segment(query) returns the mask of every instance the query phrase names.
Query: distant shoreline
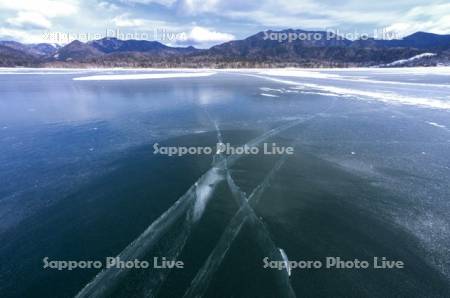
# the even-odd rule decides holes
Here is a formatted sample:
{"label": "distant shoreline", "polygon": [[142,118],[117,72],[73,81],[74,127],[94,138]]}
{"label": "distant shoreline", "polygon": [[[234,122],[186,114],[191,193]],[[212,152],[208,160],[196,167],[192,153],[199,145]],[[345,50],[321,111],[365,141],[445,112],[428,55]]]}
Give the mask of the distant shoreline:
{"label": "distant shoreline", "polygon": [[[279,31],[262,31],[241,40],[234,40],[213,46],[207,49],[200,49],[192,47],[173,47],[156,41],[109,38],[105,38],[83,42],[76,40],[64,45],[45,44],[23,44],[13,41],[0,41],[0,66],[9,67],[20,66],[42,68],[113,68],[117,67],[136,68],[191,68],[231,69],[254,68],[280,68],[291,67],[311,69],[361,67],[402,67],[450,65],[450,35],[442,35],[424,32],[417,32],[401,39],[383,40],[373,38],[350,40],[337,35],[330,35],[325,31],[311,31],[287,29]],[[283,37],[305,34],[318,37],[305,39],[274,39],[267,37],[273,35]]]}
{"label": "distant shoreline", "polygon": [[276,70],[278,69],[283,70],[307,70],[311,71],[318,70],[339,70],[343,71],[348,70],[374,70],[381,69],[379,70],[392,69],[437,69],[441,68],[445,69],[449,69],[450,65],[439,65],[435,66],[422,66],[400,67],[370,67],[366,66],[356,67],[324,67],[322,68],[318,67],[314,68],[302,67],[265,67],[243,68],[222,68],[200,67],[195,68],[183,67],[157,68],[159,67],[86,67],[20,67],[22,66],[14,67],[0,67],[0,71],[35,70],[54,70],[65,71],[63,70],[72,71],[76,70],[109,71],[169,71],[204,71],[208,70],[219,71],[242,71],[263,70],[267,69]]}

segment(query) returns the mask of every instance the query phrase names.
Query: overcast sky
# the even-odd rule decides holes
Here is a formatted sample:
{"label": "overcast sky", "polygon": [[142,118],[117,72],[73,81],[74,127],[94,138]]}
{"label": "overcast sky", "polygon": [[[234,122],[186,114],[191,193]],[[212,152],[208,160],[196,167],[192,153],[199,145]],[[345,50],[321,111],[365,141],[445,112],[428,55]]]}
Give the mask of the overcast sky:
{"label": "overcast sky", "polygon": [[389,0],[366,1],[348,0],[337,1],[331,0],[197,0],[15,0],[0,0],[0,40],[12,39],[23,42],[50,42],[67,43],[74,39],[86,40],[109,36],[116,36],[123,39],[142,39],[157,40],[170,45],[192,45],[198,47],[206,47],[233,39],[241,39],[258,32],[269,29],[277,30],[289,28],[311,30],[328,30],[346,34],[356,38],[362,34],[376,35],[383,38],[382,32],[393,32],[399,36],[419,31],[425,31],[443,34],[450,34],[450,1]]}

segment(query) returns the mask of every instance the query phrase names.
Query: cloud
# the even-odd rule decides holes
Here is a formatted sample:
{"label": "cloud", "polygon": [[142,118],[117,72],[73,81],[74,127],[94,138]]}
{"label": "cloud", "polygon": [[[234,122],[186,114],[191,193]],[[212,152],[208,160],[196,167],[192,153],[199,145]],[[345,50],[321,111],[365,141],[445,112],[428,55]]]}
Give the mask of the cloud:
{"label": "cloud", "polygon": [[128,14],[123,14],[113,18],[112,21],[116,27],[143,27],[146,22],[146,20],[137,18],[130,18]]}
{"label": "cloud", "polygon": [[177,0],[121,0],[122,3],[131,4],[157,4],[168,7],[172,6]]}
{"label": "cloud", "polygon": [[264,6],[265,1],[253,0],[241,1],[243,0],[230,0],[226,1],[216,0],[180,0],[178,3],[178,8],[181,13],[196,15],[208,13],[219,14],[219,15],[224,12],[233,12],[231,11],[239,12],[256,10],[260,7]]}
{"label": "cloud", "polygon": [[193,28],[192,28],[190,32],[188,33],[187,40],[196,43],[203,43],[220,42],[224,42],[229,41],[235,39],[235,36],[231,34],[218,32],[216,31],[210,30],[207,28],[197,26]]}
{"label": "cloud", "polygon": [[10,18],[6,19],[6,23],[12,26],[21,28],[40,29],[49,29],[51,26],[51,22],[45,17],[39,13],[34,12],[20,11],[22,12],[18,12],[17,16]]}
{"label": "cloud", "polygon": [[[370,35],[383,29],[395,32],[395,36],[402,36],[418,31],[425,31],[443,34],[450,34],[450,4],[442,0],[431,0],[424,5],[422,0],[382,0],[367,2],[356,0],[343,0],[339,2],[328,0],[192,0],[0,0],[0,27],[4,31],[21,30],[20,37],[27,39],[33,34],[42,35],[43,31],[57,30],[61,32],[79,33],[83,32],[94,33],[103,33],[108,29],[152,34],[156,29],[176,34],[183,33],[188,39],[173,44],[193,45],[204,47],[237,38],[241,39],[257,32],[269,29],[279,30],[289,28],[311,30],[337,30],[343,33],[362,33]],[[165,43],[172,42],[164,39],[158,31],[159,40]]]}
{"label": "cloud", "polygon": [[75,14],[78,10],[78,3],[73,1],[67,1],[45,0],[31,0],[33,1],[25,0],[0,0],[0,9],[8,11],[21,11],[34,12],[50,18],[55,17],[67,16]]}
{"label": "cloud", "polygon": [[138,18],[132,17],[129,13],[125,13],[112,18],[112,22],[116,27],[132,29],[143,31],[163,30],[176,31],[181,31],[180,27],[168,22],[161,20],[150,19]]}
{"label": "cloud", "polygon": [[198,48],[208,48],[214,45],[236,39],[236,38],[233,34],[216,31],[206,27],[194,26],[186,32],[183,32],[179,34],[177,39],[170,41],[169,45],[176,46],[183,46],[192,45]]}
{"label": "cloud", "polygon": [[[123,14],[113,18],[112,21],[116,27],[131,30],[139,30],[133,32],[150,32],[150,35],[157,39],[161,39],[165,43],[173,43],[181,45],[185,45],[188,44],[203,47],[207,47],[213,44],[229,41],[236,38],[233,34],[216,31],[205,27],[188,25],[181,26],[159,20],[154,20],[139,18],[134,18],[128,14]],[[164,40],[173,35],[176,36],[175,40]]]}
{"label": "cloud", "polygon": [[102,9],[109,11],[115,11],[119,9],[119,7],[113,3],[112,3],[105,1],[101,1],[103,2],[99,2],[98,5],[99,8]]}
{"label": "cloud", "polygon": [[370,35],[379,30],[389,26],[390,29],[404,27],[411,31],[424,30],[439,33],[450,33],[449,13],[450,9],[449,4],[432,1],[425,6],[420,6],[421,0],[400,0],[396,1],[384,0],[364,3],[354,0],[345,0],[337,2],[329,1],[295,0],[250,0],[246,1],[236,0],[221,1],[217,0],[179,0],[179,12],[196,17],[201,16],[209,17],[213,16],[221,18],[223,23],[240,23],[247,26],[276,29],[292,28],[325,30],[326,29],[345,29],[342,31],[349,31],[362,33]]}
{"label": "cloud", "polygon": [[446,34],[450,33],[450,16],[448,12],[450,11],[450,2],[445,4],[439,4],[423,6],[417,6],[411,9],[401,16],[394,22],[385,29],[388,31],[395,32],[397,36],[403,37],[418,31],[423,31],[441,34]]}
{"label": "cloud", "polygon": [[316,28],[325,28],[329,27],[336,26],[337,22],[331,19],[322,17],[304,17],[297,15],[289,14],[285,14],[281,19],[279,14],[278,14],[261,10],[262,11],[246,12],[225,12],[222,14],[234,20],[240,20],[244,19],[248,22],[250,21],[262,26],[266,28],[268,27],[272,29],[283,28],[297,28],[301,29]]}
{"label": "cloud", "polygon": [[219,4],[221,2],[218,0],[184,0],[183,2],[182,0],[180,6],[182,11],[186,13],[196,15],[201,13],[212,12],[216,12]]}
{"label": "cloud", "polygon": [[12,40],[19,41],[25,43],[39,43],[44,41],[42,35],[40,34],[36,34],[28,32],[30,31],[25,30],[6,28],[0,28],[0,40]]}

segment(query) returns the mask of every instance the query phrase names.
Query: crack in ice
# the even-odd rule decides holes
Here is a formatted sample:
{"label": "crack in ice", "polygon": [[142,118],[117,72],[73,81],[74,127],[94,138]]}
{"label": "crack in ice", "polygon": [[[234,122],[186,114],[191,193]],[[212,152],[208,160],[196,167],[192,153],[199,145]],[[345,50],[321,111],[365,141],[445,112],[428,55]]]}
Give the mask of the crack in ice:
{"label": "crack in ice", "polygon": [[[185,224],[183,229],[188,229],[184,232],[189,237],[192,226],[198,222],[202,215],[204,207],[201,212],[195,213],[195,203],[198,198],[198,188],[203,186],[214,188],[222,179],[214,179],[213,184],[210,184],[210,177],[216,173],[220,173],[224,166],[226,161],[228,165],[231,165],[240,159],[242,155],[231,155],[220,160],[204,174],[190,187],[186,193],[182,196],[166,211],[157,219],[139,236],[122,251],[118,256],[121,260],[126,261],[138,259],[145,255],[150,249],[154,247],[167,231],[184,215],[186,216]],[[126,274],[129,271],[115,267],[110,268],[103,270],[76,295],[77,298],[86,297],[108,297],[111,290]],[[310,118],[302,119],[300,118],[275,128],[248,142],[246,146],[256,146],[268,138],[276,135],[283,131],[295,126],[305,121]],[[183,241],[180,241],[179,247],[181,251]]]}
{"label": "crack in ice", "polygon": [[[228,224],[220,239],[191,283],[191,285],[185,293],[184,297],[202,297],[207,290],[212,277],[219,267],[232,244],[240,232],[244,224],[249,222],[257,228],[259,244],[268,256],[269,255],[274,259],[279,259],[281,255],[273,241],[263,222],[257,217],[251,205],[257,205],[263,193],[268,186],[275,175],[280,169],[287,159],[285,154],[276,164],[264,179],[252,192],[248,199],[245,195],[235,183],[230,174],[227,167],[227,181],[234,198],[236,199],[240,207]],[[295,297],[295,294],[290,284],[288,276],[279,272],[284,288],[286,297]]]}

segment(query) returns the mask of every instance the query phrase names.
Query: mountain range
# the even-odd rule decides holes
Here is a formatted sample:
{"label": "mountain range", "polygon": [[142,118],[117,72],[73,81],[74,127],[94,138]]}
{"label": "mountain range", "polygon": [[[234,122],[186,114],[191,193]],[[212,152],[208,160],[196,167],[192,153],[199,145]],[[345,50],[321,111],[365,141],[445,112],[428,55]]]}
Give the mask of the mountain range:
{"label": "mountain range", "polygon": [[[214,68],[261,67],[341,67],[378,66],[382,67],[397,66],[423,66],[450,65],[450,35],[441,35],[423,32],[418,32],[401,39],[385,40],[369,38],[356,40],[351,40],[323,31],[289,30],[260,32],[245,39],[231,41],[205,49],[197,49],[193,47],[170,47],[156,41],[136,40],[121,40],[114,38],[105,38],[84,43],[76,40],[64,46],[52,44],[24,44],[13,41],[0,41],[0,66],[5,67],[23,66],[34,67],[210,67]],[[287,35],[298,38],[287,39]]]}

